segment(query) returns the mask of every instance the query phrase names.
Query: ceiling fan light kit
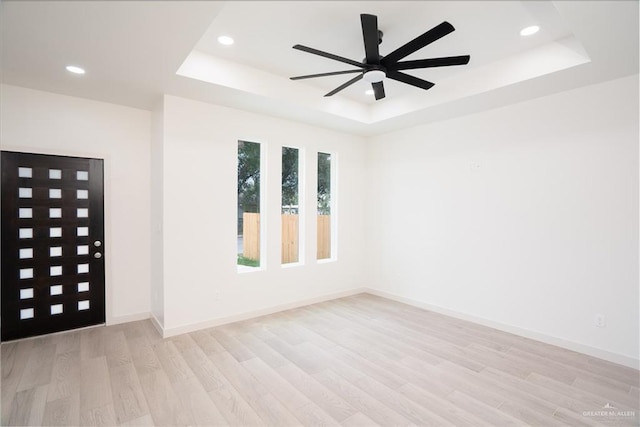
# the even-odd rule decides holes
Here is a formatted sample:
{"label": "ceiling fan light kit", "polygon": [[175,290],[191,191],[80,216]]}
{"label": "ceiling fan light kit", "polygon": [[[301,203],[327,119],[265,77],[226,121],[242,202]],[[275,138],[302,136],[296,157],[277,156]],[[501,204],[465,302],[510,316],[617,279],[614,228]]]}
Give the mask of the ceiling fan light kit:
{"label": "ceiling fan light kit", "polygon": [[370,71],[366,71],[363,76],[364,80],[371,83],[375,83],[380,82],[386,77],[386,73],[384,71],[380,70],[372,70]]}
{"label": "ceiling fan light kit", "polygon": [[297,80],[345,74],[353,74],[358,73],[358,75],[325,95],[330,97],[362,79],[372,84],[376,101],[385,98],[383,79],[387,78],[427,90],[435,84],[399,71],[403,70],[418,69],[468,64],[470,59],[469,55],[405,61],[400,61],[406,57],[452,32],[456,29],[449,23],[445,21],[412,40],[385,56],[379,56],[379,45],[382,41],[383,33],[378,29],[377,16],[368,14],[360,14],[366,56],[362,63],[336,55],[298,44],[292,48],[354,66],[356,69],[292,77],[291,80]]}

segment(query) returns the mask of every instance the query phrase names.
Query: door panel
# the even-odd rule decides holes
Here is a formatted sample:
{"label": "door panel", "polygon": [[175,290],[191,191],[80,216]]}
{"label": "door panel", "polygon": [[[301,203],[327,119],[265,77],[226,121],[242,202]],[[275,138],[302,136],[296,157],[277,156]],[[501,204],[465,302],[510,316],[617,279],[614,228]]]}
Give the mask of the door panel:
{"label": "door panel", "polygon": [[55,332],[104,323],[105,309],[103,160],[94,159],[10,152],[2,151],[1,156],[2,189],[1,226],[2,237],[1,272],[2,321],[1,328],[2,341]]}

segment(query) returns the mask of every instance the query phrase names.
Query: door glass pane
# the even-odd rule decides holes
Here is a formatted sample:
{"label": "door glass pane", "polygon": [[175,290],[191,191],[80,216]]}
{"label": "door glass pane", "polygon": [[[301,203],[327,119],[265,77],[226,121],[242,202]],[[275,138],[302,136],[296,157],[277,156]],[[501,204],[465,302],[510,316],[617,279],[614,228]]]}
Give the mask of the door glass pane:
{"label": "door glass pane", "polygon": [[33,288],[27,288],[25,289],[21,289],[20,292],[20,299],[29,299],[33,298],[34,293],[33,292]]}
{"label": "door glass pane", "polygon": [[237,184],[237,209],[238,215],[237,230],[238,234],[237,243],[237,263],[240,267],[260,267],[260,247],[261,243],[260,214],[261,201],[260,197],[261,153],[261,144],[252,142],[238,141]]}
{"label": "door glass pane", "polygon": [[88,180],[88,171],[77,171],[77,180],[85,181]]}
{"label": "door glass pane", "polygon": [[50,287],[50,295],[54,296],[57,295],[62,295],[63,291],[63,289],[62,285],[53,285],[51,286]]}
{"label": "door glass pane", "polygon": [[20,228],[19,231],[19,238],[22,239],[28,239],[33,238],[33,229],[31,228]]}
{"label": "door glass pane", "polygon": [[29,259],[33,258],[33,248],[22,248],[20,249],[19,250],[19,258],[22,259]]}
{"label": "door glass pane", "polygon": [[89,231],[88,227],[77,227],[77,236],[81,237],[88,236],[89,232]]}
{"label": "door glass pane", "polygon": [[49,189],[49,198],[55,199],[59,199],[62,197],[61,190],[62,189]]}
{"label": "door glass pane", "polygon": [[19,188],[19,198],[32,198],[32,188]]}
{"label": "door glass pane", "polygon": [[32,218],[33,215],[32,208],[19,208],[19,218],[25,219]]}
{"label": "door glass pane", "polygon": [[24,268],[19,270],[19,278],[22,279],[32,279],[33,277],[33,268]]}
{"label": "door glass pane", "polygon": [[51,227],[50,230],[50,237],[54,238],[57,237],[62,237],[62,228],[60,227]]}
{"label": "door glass pane", "polygon": [[20,312],[20,320],[30,319],[34,317],[34,309],[32,308],[28,308],[24,309],[21,309]]}
{"label": "door glass pane", "polygon": [[62,256],[62,247],[50,247],[50,257],[58,257]]}
{"label": "door glass pane", "polygon": [[78,310],[82,311],[83,310],[88,310],[90,307],[90,301],[86,300],[82,300],[84,301],[78,301]]}
{"label": "door glass pane", "polygon": [[19,167],[18,170],[18,176],[21,178],[32,178],[32,168],[24,167]]}
{"label": "door glass pane", "polygon": [[50,208],[49,211],[49,218],[61,218],[62,216],[62,209],[60,208]]}
{"label": "door glass pane", "polygon": [[61,179],[62,171],[58,169],[50,169],[49,172],[49,178],[52,179]]}

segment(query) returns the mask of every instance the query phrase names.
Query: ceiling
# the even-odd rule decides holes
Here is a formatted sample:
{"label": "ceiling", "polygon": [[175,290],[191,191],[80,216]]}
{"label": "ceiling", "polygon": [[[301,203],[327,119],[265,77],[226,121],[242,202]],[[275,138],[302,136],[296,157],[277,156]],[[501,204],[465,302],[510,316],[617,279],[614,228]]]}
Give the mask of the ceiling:
{"label": "ceiling", "polygon": [[[309,123],[362,135],[380,134],[403,127],[454,117],[624,76],[638,73],[638,1],[359,1],[240,1],[218,2],[196,1],[67,1],[4,1],[0,3],[2,31],[2,83],[152,110],[165,93]],[[354,76],[350,75],[291,81],[291,76],[349,69],[348,65],[292,49],[298,43],[361,62],[364,55],[359,13],[377,14],[379,27],[384,33],[381,56],[446,20],[457,30],[406,58],[418,59],[469,54],[471,58],[469,65],[407,71],[436,85],[428,91],[385,79],[386,98],[376,101],[364,92],[370,85],[362,80],[330,98],[322,96]],[[520,36],[519,30],[533,24],[541,26],[540,33],[527,37]],[[86,75],[71,75],[64,68],[71,63],[86,68]],[[224,34],[232,36],[236,42],[231,47],[218,44],[217,37]]]}

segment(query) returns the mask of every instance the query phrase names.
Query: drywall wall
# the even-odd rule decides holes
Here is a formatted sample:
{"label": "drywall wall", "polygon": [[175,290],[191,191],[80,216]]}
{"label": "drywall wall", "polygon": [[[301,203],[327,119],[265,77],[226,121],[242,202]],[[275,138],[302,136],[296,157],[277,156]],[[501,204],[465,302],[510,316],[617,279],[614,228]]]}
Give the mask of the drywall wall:
{"label": "drywall wall", "polygon": [[[166,95],[164,105],[162,234],[164,271],[164,332],[171,334],[213,324],[219,320],[333,295],[339,295],[363,286],[364,224],[365,142],[362,138],[288,121]],[[237,242],[237,140],[245,140],[263,143],[265,154],[261,178],[266,203],[260,226],[266,226],[266,247],[262,256],[265,267],[262,271],[238,273],[236,264]],[[299,147],[303,160],[303,194],[302,227],[305,237],[303,252],[304,261],[301,265],[284,267],[280,265],[281,146]],[[316,262],[316,175],[318,151],[333,153],[333,163],[337,170],[336,195],[338,227],[337,258],[330,262]]]}
{"label": "drywall wall", "polygon": [[[638,75],[489,111],[372,138],[368,153],[368,281],[374,289],[399,298],[535,336],[623,362],[637,361],[639,352],[638,237]],[[595,316],[606,315],[606,328],[596,327]]]}
{"label": "drywall wall", "polygon": [[63,155],[103,158],[105,169],[105,225],[106,307],[107,324],[149,317],[150,305],[149,207],[150,167],[149,153],[150,129],[150,112],[77,98],[6,85],[2,85],[0,118],[1,132],[1,149],[6,150]]}
{"label": "drywall wall", "polygon": [[164,129],[164,105],[161,100],[153,110],[151,116],[151,145],[150,157],[151,165],[150,170],[151,178],[150,199],[152,215],[150,225],[151,250],[150,254],[151,262],[151,309],[152,319],[157,323],[156,327],[162,330],[164,323],[164,268],[162,228],[163,218],[163,174],[164,166],[163,151]]}

